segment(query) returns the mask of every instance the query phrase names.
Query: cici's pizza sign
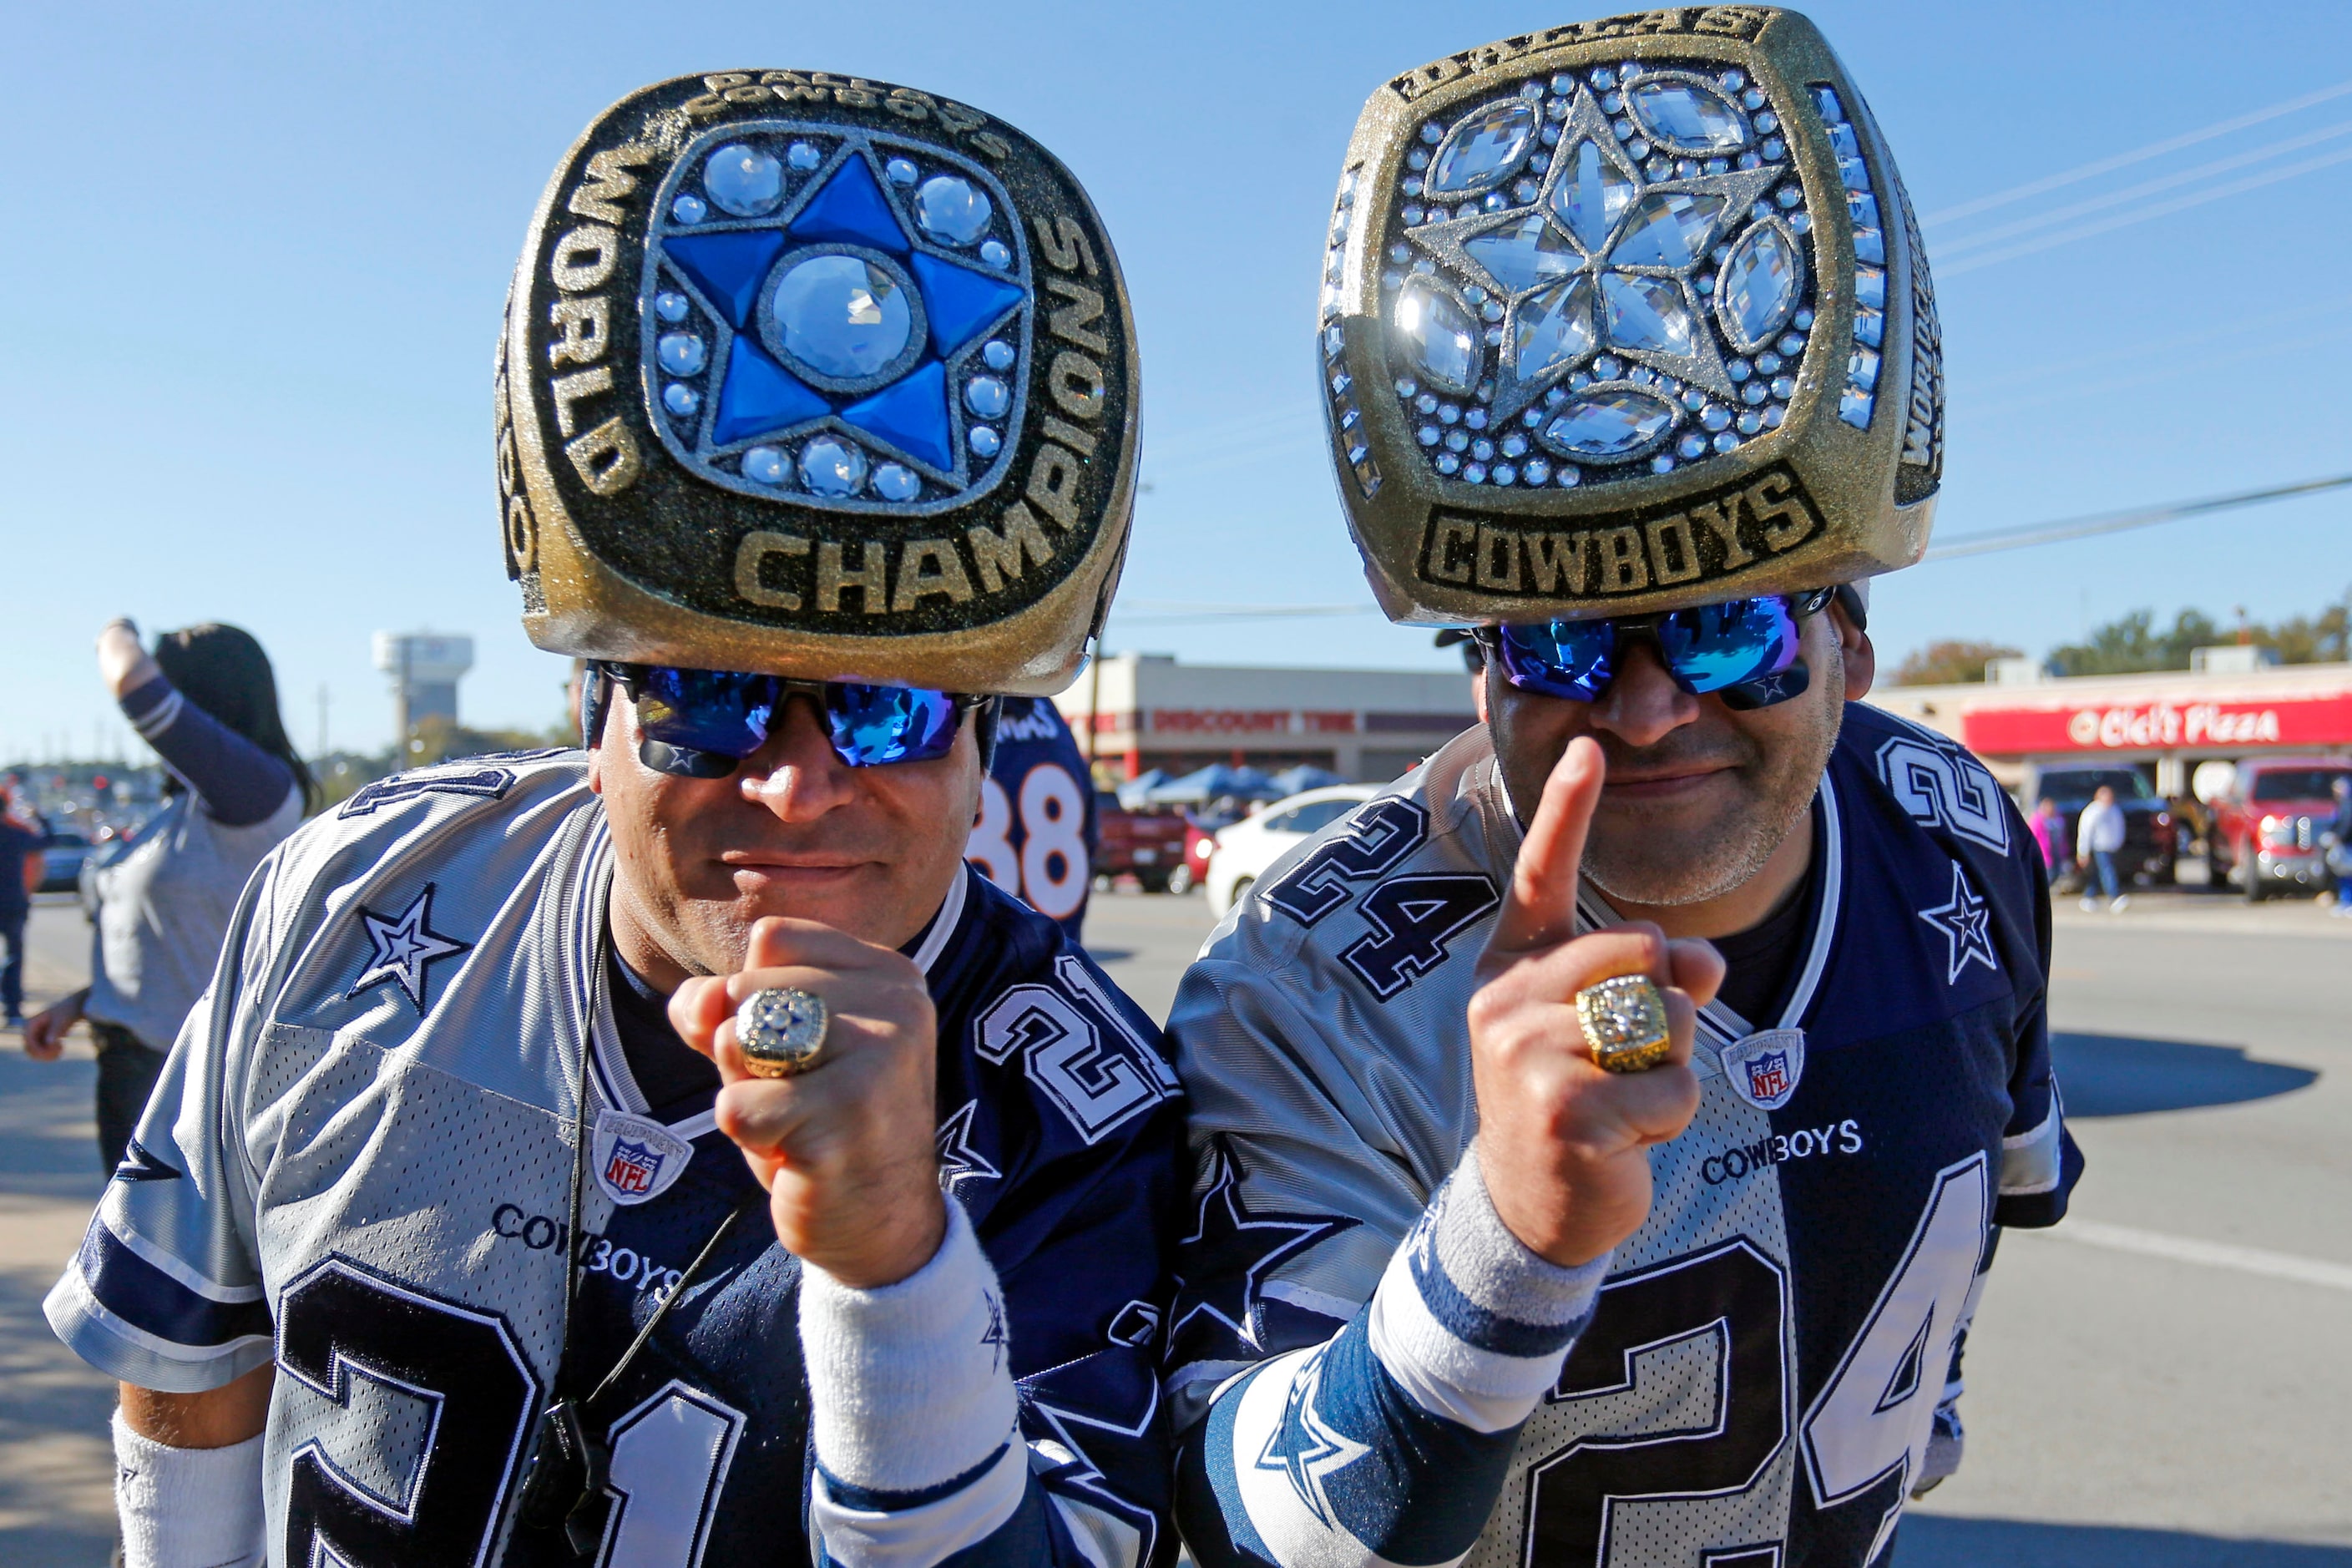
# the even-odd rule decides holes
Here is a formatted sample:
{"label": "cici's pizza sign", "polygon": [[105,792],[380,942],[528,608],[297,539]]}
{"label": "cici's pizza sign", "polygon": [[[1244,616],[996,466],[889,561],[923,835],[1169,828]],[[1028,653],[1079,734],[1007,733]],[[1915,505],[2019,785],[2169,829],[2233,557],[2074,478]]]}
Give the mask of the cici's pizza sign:
{"label": "cici's pizza sign", "polygon": [[2126,704],[1970,710],[1962,715],[1962,740],[1970,750],[1990,755],[2083,751],[2314,745],[2352,742],[2352,693],[2255,701],[2158,701]]}

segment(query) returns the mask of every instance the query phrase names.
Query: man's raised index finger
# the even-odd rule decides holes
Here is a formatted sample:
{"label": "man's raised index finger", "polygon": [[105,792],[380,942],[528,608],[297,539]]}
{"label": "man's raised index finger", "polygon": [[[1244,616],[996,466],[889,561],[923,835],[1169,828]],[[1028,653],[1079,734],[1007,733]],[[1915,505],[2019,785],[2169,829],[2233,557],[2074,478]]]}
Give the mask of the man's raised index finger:
{"label": "man's raised index finger", "polygon": [[1605,762],[1599,744],[1587,736],[1572,740],[1549,775],[1517,858],[1511,880],[1488,951],[1524,952],[1553,946],[1573,938],[1581,857],[1605,776]]}

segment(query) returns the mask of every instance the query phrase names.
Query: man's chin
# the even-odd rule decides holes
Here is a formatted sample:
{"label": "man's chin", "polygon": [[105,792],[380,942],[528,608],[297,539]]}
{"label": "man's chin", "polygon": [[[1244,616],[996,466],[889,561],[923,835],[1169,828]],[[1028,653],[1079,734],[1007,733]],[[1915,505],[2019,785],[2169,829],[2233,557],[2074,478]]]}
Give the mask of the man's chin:
{"label": "man's chin", "polygon": [[1764,857],[1749,862],[1727,861],[1718,857],[1701,863],[1617,865],[1587,858],[1583,876],[1614,906],[1662,909],[1683,907],[1708,902],[1735,891],[1760,868]]}
{"label": "man's chin", "polygon": [[1724,809],[1718,789],[1673,798],[1612,801],[1606,791],[1596,813],[1583,864],[1584,876],[1612,901],[1663,908],[1701,903],[1733,892],[1760,870],[1784,836],[1756,821],[1752,801],[1737,814]]}

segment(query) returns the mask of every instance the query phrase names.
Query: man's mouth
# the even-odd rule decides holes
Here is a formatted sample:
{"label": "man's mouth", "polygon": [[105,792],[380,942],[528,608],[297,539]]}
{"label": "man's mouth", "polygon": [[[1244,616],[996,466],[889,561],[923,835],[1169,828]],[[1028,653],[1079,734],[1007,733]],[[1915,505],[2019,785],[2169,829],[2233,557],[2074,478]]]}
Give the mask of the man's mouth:
{"label": "man's mouth", "polygon": [[740,881],[746,879],[782,884],[810,884],[842,879],[877,864],[870,858],[833,852],[750,851],[726,851],[719,858],[730,875]]}
{"label": "man's mouth", "polygon": [[1604,804],[1612,801],[1648,803],[1675,801],[1698,793],[1719,777],[1735,770],[1730,762],[1701,762],[1692,761],[1642,767],[1609,767],[1602,794]]}

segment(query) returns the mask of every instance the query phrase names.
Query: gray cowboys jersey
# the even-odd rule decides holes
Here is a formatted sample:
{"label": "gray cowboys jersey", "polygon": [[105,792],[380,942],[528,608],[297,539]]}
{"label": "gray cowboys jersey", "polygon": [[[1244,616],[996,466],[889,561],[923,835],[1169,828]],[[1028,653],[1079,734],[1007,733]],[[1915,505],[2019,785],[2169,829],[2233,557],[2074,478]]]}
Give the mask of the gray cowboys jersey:
{"label": "gray cowboys jersey", "polygon": [[[377,782],[288,841],[246,889],[213,988],[184,1031],[137,1137],[47,1307],[51,1323],[77,1353],[117,1378],[163,1391],[205,1391],[276,1359],[262,1475],[272,1563],[530,1568],[576,1561],[562,1533],[515,1525],[515,1490],[539,1413],[559,1385],[575,1398],[652,1334],[583,1421],[609,1452],[593,1559],[604,1568],[871,1559],[859,1542],[814,1539],[810,1391],[802,1356],[800,1265],[779,1247],[745,1161],[715,1125],[710,1089],[649,1105],[615,1034],[603,929],[614,852],[578,752],[482,758]],[[925,972],[939,1018],[941,1170],[996,1276],[971,1352],[1011,1373],[1022,1426],[981,1468],[916,1496],[833,1488],[898,1563],[1013,1561],[1123,1568],[1163,1555],[1167,1463],[1152,1353],[1164,1307],[1162,1236],[1181,1199],[1179,1104],[1158,1032],[1046,921],[967,870],[908,954]],[[587,1145],[577,1242],[568,1242],[578,1076],[587,1068]],[[566,1254],[580,1259],[566,1348]]]}
{"label": "gray cowboys jersey", "polygon": [[[2030,837],[1993,780],[1962,751],[1874,710],[1853,704],[1817,799],[1809,936],[1769,1017],[1706,1009],[1695,1051],[1703,1103],[1686,1132],[1654,1152],[1651,1215],[1615,1254],[1589,1319],[1559,1334],[1500,1317],[1445,1275],[1433,1199],[1462,1163],[1478,1125],[1464,1018],[1480,957],[1522,839],[1485,729],[1475,729],[1272,869],[1216,931],[1181,988],[1171,1023],[1193,1115],[1197,1217],[1180,1247],[1170,1386],[1180,1426],[1179,1523],[1205,1568],[1238,1563],[1673,1564],[1677,1568],[1866,1564],[1884,1553],[1957,1380],[1957,1353],[1995,1226],[2054,1224],[2081,1163],[2059,1120],[2043,1015],[2048,903]],[[1532,1415],[1430,1394],[1397,1348],[1416,1334],[1445,1342],[1419,1360],[1478,1376],[1540,1363]],[[1614,918],[1586,891],[1585,925]]]}

